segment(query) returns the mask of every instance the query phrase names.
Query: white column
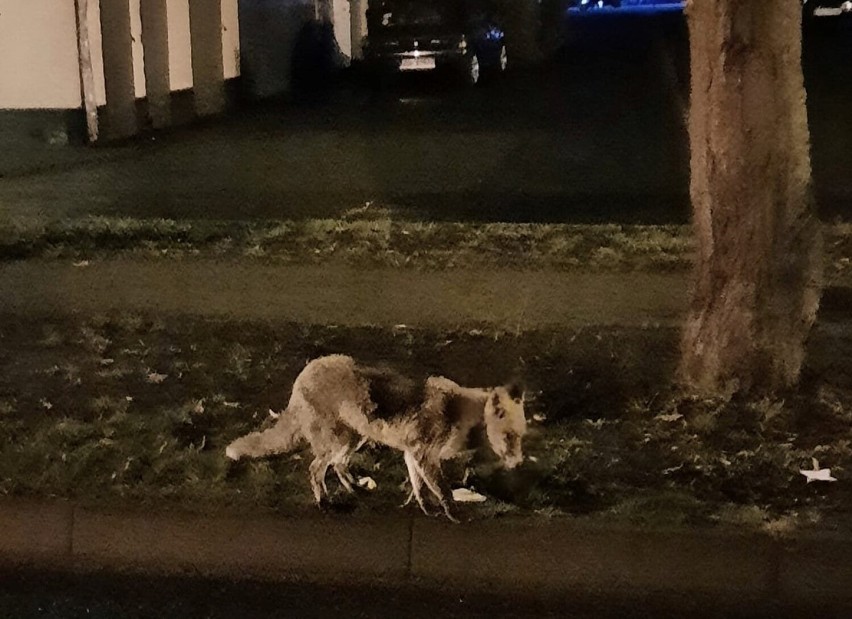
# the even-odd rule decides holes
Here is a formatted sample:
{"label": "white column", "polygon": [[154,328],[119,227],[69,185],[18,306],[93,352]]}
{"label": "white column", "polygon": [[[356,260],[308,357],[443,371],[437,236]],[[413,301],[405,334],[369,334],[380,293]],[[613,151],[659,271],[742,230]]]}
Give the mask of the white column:
{"label": "white column", "polygon": [[101,0],[100,12],[106,98],[106,113],[108,137],[117,138],[130,136],[137,132],[136,102],[131,41],[131,29],[129,0]]}
{"label": "white column", "polygon": [[169,48],[167,0],[141,0],[142,40],[144,51],[144,67],[149,114],[154,127],[158,128],[168,126],[171,122],[171,96],[169,66]]}
{"label": "white column", "polygon": [[214,115],[224,110],[225,103],[222,35],[221,0],[190,0],[190,32],[192,55],[193,88],[196,114],[200,116]]}

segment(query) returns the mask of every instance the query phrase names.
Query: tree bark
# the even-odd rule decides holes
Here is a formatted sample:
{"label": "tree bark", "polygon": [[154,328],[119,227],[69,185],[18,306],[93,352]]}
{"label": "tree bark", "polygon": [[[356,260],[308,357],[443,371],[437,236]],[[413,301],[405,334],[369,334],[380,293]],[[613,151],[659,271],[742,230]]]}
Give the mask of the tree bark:
{"label": "tree bark", "polygon": [[811,197],[809,139],[801,58],[801,3],[797,0],[690,0],[688,7],[692,80],[689,128],[691,151],[691,193],[697,253],[691,303],[682,341],[680,377],[687,388],[701,393],[776,391],[796,385],[803,362],[806,340],[818,311],[822,274],[820,227],[813,210]]}

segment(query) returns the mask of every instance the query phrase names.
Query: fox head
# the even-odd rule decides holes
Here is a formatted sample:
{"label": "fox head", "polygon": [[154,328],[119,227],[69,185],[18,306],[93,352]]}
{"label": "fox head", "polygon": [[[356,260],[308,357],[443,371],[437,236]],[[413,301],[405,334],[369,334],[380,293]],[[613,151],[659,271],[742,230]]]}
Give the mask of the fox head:
{"label": "fox head", "polygon": [[524,394],[521,388],[515,386],[494,388],[489,394],[485,405],[484,416],[487,436],[491,447],[507,469],[512,469],[523,462],[522,439],[526,431],[526,422],[524,410]]}

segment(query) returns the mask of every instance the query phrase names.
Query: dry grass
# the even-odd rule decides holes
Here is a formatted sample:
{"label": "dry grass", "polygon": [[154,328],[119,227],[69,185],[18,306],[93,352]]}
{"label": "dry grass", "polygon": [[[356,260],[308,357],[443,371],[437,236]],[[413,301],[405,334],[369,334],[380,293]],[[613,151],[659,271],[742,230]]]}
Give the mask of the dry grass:
{"label": "dry grass", "polygon": [[[60,221],[22,220],[0,224],[0,260],[43,258],[83,260],[130,254],[162,259],[177,259],[199,255],[249,259],[269,262],[312,263],[334,262],[362,266],[386,266],[425,269],[444,269],[460,267],[515,268],[598,271],[670,271],[687,269],[691,263],[693,247],[689,226],[593,225],[432,222],[396,221],[386,210],[374,208],[333,219],[313,219],[293,221],[183,221],[96,217]],[[852,272],[852,224],[825,225],[825,262],[828,281],[847,280]]]}

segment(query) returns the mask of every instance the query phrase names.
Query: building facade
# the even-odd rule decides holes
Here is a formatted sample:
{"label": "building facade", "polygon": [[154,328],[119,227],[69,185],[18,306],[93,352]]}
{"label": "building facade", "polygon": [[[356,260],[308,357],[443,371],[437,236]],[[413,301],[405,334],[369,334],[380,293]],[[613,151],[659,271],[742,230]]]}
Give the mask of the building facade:
{"label": "building facade", "polygon": [[105,141],[131,136],[147,128],[161,128],[220,113],[240,94],[253,98],[273,97],[290,90],[296,42],[308,21],[322,21],[332,24],[339,61],[344,65],[360,55],[361,42],[366,32],[366,0],[0,0],[0,141],[11,132],[22,132],[37,139],[74,142]]}
{"label": "building facade", "polygon": [[[63,131],[71,139],[110,139],[130,136],[148,126],[161,127],[220,112],[225,108],[231,84],[240,74],[238,0],[0,0],[0,113],[5,117],[0,123],[49,136],[61,136]],[[88,106],[90,124],[85,123]]]}

